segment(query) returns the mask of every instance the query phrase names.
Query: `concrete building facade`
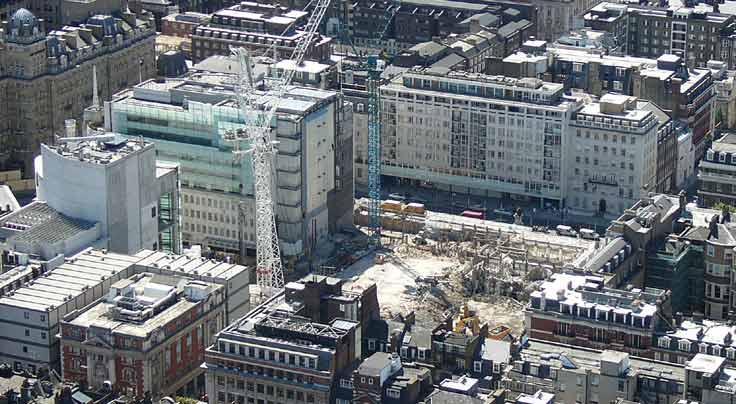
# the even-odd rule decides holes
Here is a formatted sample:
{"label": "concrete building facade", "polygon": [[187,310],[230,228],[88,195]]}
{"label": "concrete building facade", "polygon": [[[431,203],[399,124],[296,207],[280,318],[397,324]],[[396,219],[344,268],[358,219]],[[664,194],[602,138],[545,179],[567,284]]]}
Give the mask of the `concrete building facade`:
{"label": "concrete building facade", "polygon": [[41,27],[42,22],[26,9],[19,9],[3,24],[0,54],[0,169],[21,168],[25,179],[33,177],[33,159],[39,152],[41,143],[52,143],[52,136],[63,133],[65,119],[82,119],[83,109],[93,101],[93,89],[88,80],[92,75],[93,66],[97,69],[99,97],[103,100],[109,100],[113,94],[135,83],[155,75],[154,46],[155,31],[151,19],[124,12],[120,18],[98,15],[86,19],[85,23],[45,34]]}
{"label": "concrete building facade", "polygon": [[[469,192],[495,196],[514,195],[558,202],[564,198],[566,179],[563,163],[569,157],[564,137],[577,104],[574,100],[562,99],[563,86],[531,78],[518,80],[457,72],[444,74],[425,69],[412,69],[381,88],[383,115],[382,152],[383,174],[418,183],[429,182],[440,188],[461,192]],[[366,165],[356,163],[357,178],[362,179],[367,173]],[[365,149],[359,149],[356,159],[366,162]],[[367,140],[356,136],[356,144],[367,144]]]}
{"label": "concrete building facade", "polygon": [[[232,89],[232,74],[218,74],[199,72],[182,79],[162,82],[149,81],[120,94],[107,106],[106,125],[131,138],[141,136],[157,144],[158,160],[177,162],[182,168],[182,236],[184,245],[200,244],[211,251],[231,255],[255,255],[254,197],[252,163],[249,155],[233,156],[233,144],[223,141],[224,133],[242,128],[242,119]],[[351,169],[351,136],[352,108],[333,91],[295,87],[287,93],[278,110],[274,136],[280,143],[276,160],[276,216],[282,251],[285,256],[298,258],[306,256],[323,240],[338,229],[352,224],[352,205],[349,201],[352,190]],[[242,150],[248,150],[247,141],[237,146]]]}
{"label": "concrete building facade", "polygon": [[611,208],[615,212],[622,212],[641,197],[656,188],[657,170],[657,150],[659,130],[659,117],[650,111],[637,105],[636,97],[606,94],[599,101],[585,105],[576,114],[570,126],[575,135],[572,153],[575,159],[568,175],[568,206],[573,209],[592,210],[604,214]]}
{"label": "concrete building facade", "polygon": [[65,216],[100,225],[100,236],[104,241],[105,247],[114,252],[133,254],[143,249],[161,250],[177,253],[181,251],[179,193],[179,166],[157,164],[155,146],[152,142],[128,140],[119,135],[100,133],[97,138],[70,138],[54,146],[41,145],[41,155],[35,159],[37,198]]}

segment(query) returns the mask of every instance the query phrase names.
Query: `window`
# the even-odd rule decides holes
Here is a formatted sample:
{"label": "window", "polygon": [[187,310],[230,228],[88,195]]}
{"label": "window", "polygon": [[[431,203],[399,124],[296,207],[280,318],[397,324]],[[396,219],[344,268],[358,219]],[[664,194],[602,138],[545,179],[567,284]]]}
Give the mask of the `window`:
{"label": "window", "polygon": [[684,352],[690,352],[691,342],[687,340],[682,340],[680,341],[679,342],[679,350],[680,350]]}
{"label": "window", "polygon": [[658,341],[658,343],[659,347],[664,348],[669,348],[670,346],[670,338],[668,337],[660,337]]}
{"label": "window", "polygon": [[482,362],[480,361],[474,361],[474,372],[478,373],[482,372]]}
{"label": "window", "polygon": [[600,385],[599,384],[599,375],[595,374],[592,374],[591,377],[591,385],[596,386]]}
{"label": "window", "polygon": [[123,381],[130,383],[136,382],[135,381],[135,373],[133,369],[129,368],[124,368],[123,371]]}
{"label": "window", "polygon": [[46,340],[47,336],[46,332],[41,332],[41,338],[44,340]]}
{"label": "window", "polygon": [[24,319],[29,319],[30,317],[30,316],[29,312],[25,311],[27,312],[24,312]]}
{"label": "window", "polygon": [[625,381],[623,380],[619,380],[618,383],[618,392],[625,392],[626,390]]}
{"label": "window", "polygon": [[714,246],[710,245],[708,245],[707,248],[707,255],[711,257],[713,257],[715,254],[715,250]]}
{"label": "window", "polygon": [[28,337],[30,336],[30,331],[29,329],[25,329],[25,336]]}
{"label": "window", "polygon": [[401,395],[400,392],[400,390],[392,389],[388,389],[387,392],[388,397],[396,399],[399,399]]}
{"label": "window", "polygon": [[614,81],[613,83],[613,87],[615,91],[621,91],[622,89],[622,82],[620,81]]}
{"label": "window", "polygon": [[372,377],[369,377],[368,379],[368,383],[369,385],[373,385],[374,381]]}
{"label": "window", "polygon": [[726,357],[729,359],[736,359],[736,349],[730,347],[726,349]]}
{"label": "window", "polygon": [[156,208],[155,206],[151,208],[151,217],[154,218],[156,217]]}
{"label": "window", "polygon": [[703,343],[699,344],[699,353],[707,354],[707,344]]}
{"label": "window", "polygon": [[576,72],[582,72],[582,63],[573,63],[573,71]]}
{"label": "window", "polygon": [[719,152],[719,162],[725,162],[726,160],[726,153],[721,152],[720,154]]}
{"label": "window", "polygon": [[375,340],[371,339],[369,340],[368,341],[368,350],[370,351],[374,351],[375,349]]}

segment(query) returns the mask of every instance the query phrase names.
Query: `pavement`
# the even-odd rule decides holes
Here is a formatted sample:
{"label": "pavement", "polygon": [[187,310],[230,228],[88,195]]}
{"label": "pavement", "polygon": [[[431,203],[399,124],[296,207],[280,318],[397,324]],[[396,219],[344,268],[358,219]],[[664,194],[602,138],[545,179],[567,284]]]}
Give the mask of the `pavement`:
{"label": "pavement", "polygon": [[[590,214],[586,212],[562,211],[553,207],[541,208],[538,203],[497,198],[486,198],[481,196],[464,194],[404,185],[382,184],[382,199],[394,199],[396,194],[404,196],[406,202],[416,202],[423,203],[427,209],[432,211],[453,214],[460,214],[466,210],[485,210],[487,219],[511,223],[513,219],[513,211],[517,208],[521,208],[524,224],[532,226],[537,225],[552,227],[563,224],[578,228],[588,228],[592,229],[600,234],[604,233],[611,220],[618,218],[617,214],[610,214],[603,216]],[[358,198],[367,196],[367,189],[356,184],[355,196]]]}

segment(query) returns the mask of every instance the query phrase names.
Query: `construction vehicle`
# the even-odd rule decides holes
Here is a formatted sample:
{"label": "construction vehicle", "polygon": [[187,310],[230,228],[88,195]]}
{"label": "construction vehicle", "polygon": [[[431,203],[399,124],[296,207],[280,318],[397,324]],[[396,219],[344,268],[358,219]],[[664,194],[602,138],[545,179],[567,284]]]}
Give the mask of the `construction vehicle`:
{"label": "construction vehicle", "polygon": [[480,335],[481,329],[480,324],[480,320],[477,315],[473,312],[469,310],[467,303],[466,302],[463,306],[454,323],[453,331],[457,333],[465,333],[469,331],[474,335]]}

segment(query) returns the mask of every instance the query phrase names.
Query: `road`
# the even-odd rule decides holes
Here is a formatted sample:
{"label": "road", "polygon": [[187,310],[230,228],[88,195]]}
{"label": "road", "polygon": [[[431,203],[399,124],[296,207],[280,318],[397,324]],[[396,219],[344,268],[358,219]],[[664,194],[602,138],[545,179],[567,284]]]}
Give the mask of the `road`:
{"label": "road", "polygon": [[[512,223],[514,209],[521,208],[523,213],[523,222],[528,225],[543,225],[551,228],[560,224],[564,224],[578,228],[583,227],[592,229],[602,234],[615,216],[611,215],[604,216],[593,216],[589,214],[579,214],[568,212],[564,214],[559,209],[542,209],[535,203],[496,198],[486,198],[481,196],[453,193],[445,191],[402,185],[402,186],[383,184],[382,199],[392,199],[391,194],[398,194],[406,196],[406,202],[423,202],[428,210],[445,213],[460,214],[465,210],[485,210],[488,219]],[[356,184],[356,198],[367,197],[367,189],[362,189]],[[506,213],[498,213],[499,210]]]}

